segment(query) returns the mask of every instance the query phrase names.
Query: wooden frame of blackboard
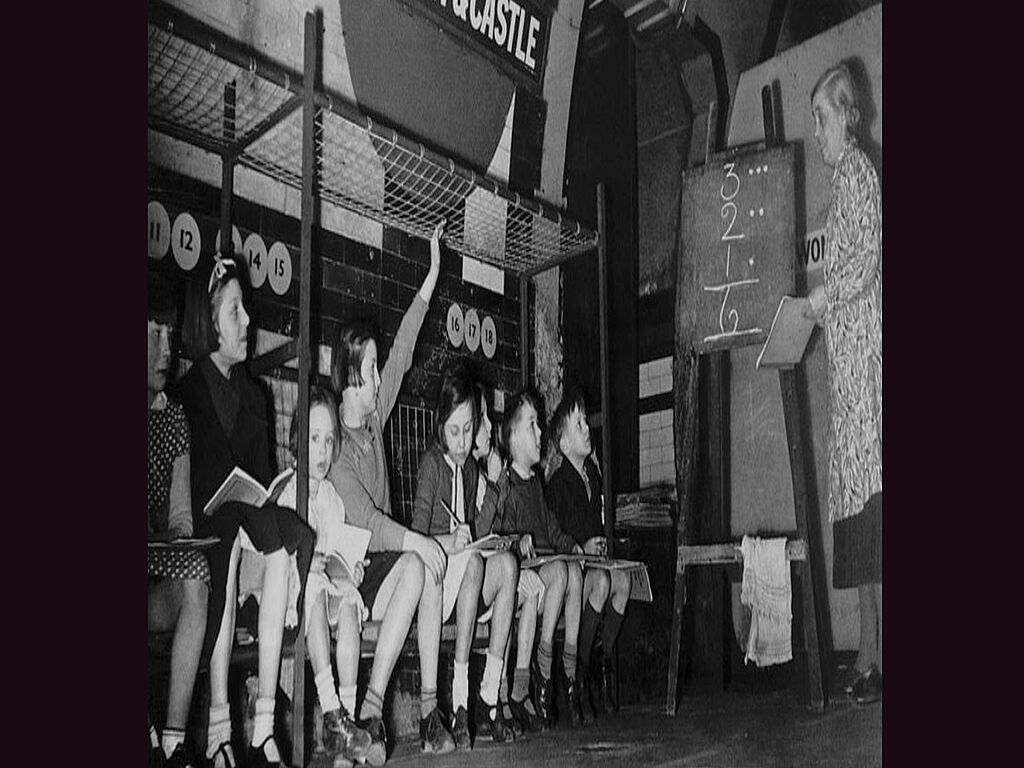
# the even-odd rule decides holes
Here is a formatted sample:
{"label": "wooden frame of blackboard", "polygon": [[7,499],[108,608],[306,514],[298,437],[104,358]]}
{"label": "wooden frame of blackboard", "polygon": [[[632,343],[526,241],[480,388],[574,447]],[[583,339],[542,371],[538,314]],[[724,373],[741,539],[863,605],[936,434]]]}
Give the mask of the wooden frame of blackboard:
{"label": "wooden frame of blackboard", "polygon": [[[677,257],[676,333],[689,340],[699,354],[764,343],[780,298],[795,290],[795,146],[789,143],[768,148],[766,142],[755,142],[714,154],[702,165],[685,171],[680,201],[680,233]],[[754,201],[740,193],[744,188],[761,193]],[[721,180],[712,175],[721,170]],[[737,200],[743,200],[742,212]]]}

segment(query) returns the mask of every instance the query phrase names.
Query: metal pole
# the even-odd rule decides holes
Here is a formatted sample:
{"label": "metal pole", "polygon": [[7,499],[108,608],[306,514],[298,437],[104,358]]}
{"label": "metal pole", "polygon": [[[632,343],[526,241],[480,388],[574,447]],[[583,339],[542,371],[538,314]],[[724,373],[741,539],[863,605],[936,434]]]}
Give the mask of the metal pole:
{"label": "metal pole", "polygon": [[521,372],[521,387],[526,388],[530,381],[529,338],[529,314],[528,309],[529,287],[530,278],[525,274],[521,273],[519,277],[520,286],[520,350]]}
{"label": "metal pole", "polygon": [[[298,443],[297,491],[296,498],[298,516],[305,522],[308,518],[308,483],[309,385],[311,361],[310,317],[312,238],[315,197],[315,144],[314,137],[316,112],[315,95],[315,78],[319,52],[317,42],[317,16],[311,12],[305,14],[304,47],[304,90],[302,96],[302,171],[300,288],[298,344],[299,348],[298,394],[295,418],[299,418]],[[292,707],[292,763],[300,768],[305,765],[304,747],[305,687],[305,652],[303,631],[298,631],[294,646],[294,677]]]}
{"label": "metal pole", "polygon": [[[221,214],[220,236],[221,244],[220,252],[223,257],[233,257],[233,241],[231,235],[231,212],[233,192],[234,164],[234,158],[222,153]],[[223,134],[226,141],[233,141],[235,137],[235,102],[236,90],[233,80],[225,86],[224,99]]]}
{"label": "metal pole", "polygon": [[[613,494],[612,469],[612,425],[610,397],[608,305],[607,268],[607,245],[605,195],[605,188],[603,182],[599,182],[597,187],[598,253],[600,359],[602,454],[603,489],[605,518],[605,534],[610,546],[613,540],[615,511],[615,498]],[[612,557],[617,554],[610,550]]]}

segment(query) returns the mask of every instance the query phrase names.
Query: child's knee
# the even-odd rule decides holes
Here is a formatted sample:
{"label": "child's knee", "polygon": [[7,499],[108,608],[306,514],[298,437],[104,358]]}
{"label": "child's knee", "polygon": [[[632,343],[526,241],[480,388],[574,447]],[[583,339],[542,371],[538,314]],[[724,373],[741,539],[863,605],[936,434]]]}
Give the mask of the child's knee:
{"label": "child's knee", "polygon": [[468,558],[464,580],[469,580],[478,584],[482,583],[484,571],[484,561],[482,557],[479,553],[474,552]]}
{"label": "child's knee", "polygon": [[557,591],[564,590],[568,579],[566,564],[562,561],[556,561],[546,565],[546,586],[550,589]]}
{"label": "child's knee", "polygon": [[491,557],[487,563],[487,568],[493,568],[496,575],[503,587],[507,585],[514,589],[516,588],[518,577],[518,566],[515,558],[511,553],[505,552],[501,552]]}
{"label": "child's knee", "polygon": [[397,562],[396,567],[401,568],[402,580],[408,583],[414,583],[418,585],[418,589],[422,590],[425,577],[425,569],[424,564],[419,555],[414,552],[404,552]]}
{"label": "child's knee", "polygon": [[613,571],[611,581],[611,591],[616,595],[621,596],[630,592],[631,586],[630,576],[624,572],[618,571]]}
{"label": "child's knee", "polygon": [[587,579],[591,584],[590,594],[593,601],[601,606],[607,598],[610,586],[610,581],[608,572],[602,569],[593,569],[588,572]]}

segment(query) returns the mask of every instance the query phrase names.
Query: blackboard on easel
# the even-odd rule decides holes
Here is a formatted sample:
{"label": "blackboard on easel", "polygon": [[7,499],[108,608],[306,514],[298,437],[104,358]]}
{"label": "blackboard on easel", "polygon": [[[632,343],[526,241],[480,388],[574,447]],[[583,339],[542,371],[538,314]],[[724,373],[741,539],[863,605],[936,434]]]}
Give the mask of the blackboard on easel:
{"label": "blackboard on easel", "polygon": [[677,324],[691,338],[694,350],[699,354],[764,343],[782,296],[795,292],[795,243],[794,148],[790,144],[764,150],[762,144],[715,154],[703,166],[684,172],[680,214],[677,296]]}

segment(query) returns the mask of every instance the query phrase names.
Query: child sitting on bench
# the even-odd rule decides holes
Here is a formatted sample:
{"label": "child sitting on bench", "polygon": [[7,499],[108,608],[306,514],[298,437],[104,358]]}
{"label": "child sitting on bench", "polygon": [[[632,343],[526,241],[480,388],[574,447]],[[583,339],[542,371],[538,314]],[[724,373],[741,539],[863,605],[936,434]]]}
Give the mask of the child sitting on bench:
{"label": "child sitting on bench", "polygon": [[442,374],[436,410],[435,442],[424,455],[419,465],[412,528],[435,538],[450,556],[444,583],[443,616],[446,622],[455,610],[457,630],[452,695],[452,732],[458,749],[472,748],[468,726],[469,656],[479,609],[491,608],[491,631],[479,699],[475,706],[476,739],[487,738],[502,742],[514,737],[506,728],[497,700],[505,650],[515,608],[518,568],[514,555],[506,551],[473,552],[464,550],[472,540],[477,510],[477,488],[482,484],[476,463],[471,459],[479,422],[479,409],[474,385],[463,363],[447,366]]}
{"label": "child sitting on bench", "polygon": [[[566,393],[554,413],[550,426],[551,442],[564,458],[547,483],[546,501],[562,527],[588,555],[607,555],[607,545],[602,522],[602,482],[594,461],[588,461],[592,451],[585,402],[581,392]],[[584,604],[580,626],[577,678],[582,711],[586,721],[593,718],[593,710],[603,714],[614,710],[613,648],[623,621],[623,616],[630,592],[630,577],[623,571],[586,568],[583,586]],[[599,622],[602,626],[602,658],[592,667],[590,658]]]}
{"label": "child sitting on bench", "polygon": [[[360,655],[360,629],[368,613],[358,590],[364,575],[364,562],[349,563],[353,568],[352,578],[329,576],[325,571],[325,557],[329,552],[341,550],[339,539],[344,536],[345,510],[343,502],[326,474],[339,453],[339,433],[336,404],[329,392],[317,386],[312,386],[309,399],[308,472],[309,477],[308,522],[316,535],[316,543],[305,590],[305,628],[308,652],[323,717],[323,747],[332,762],[338,754],[350,761],[365,762],[372,742],[370,735],[355,724],[351,715],[355,711],[356,685]],[[278,500],[279,506],[296,509],[297,478],[296,474],[291,477]],[[337,630],[336,651],[339,685],[335,690],[330,658],[330,630],[333,626]],[[292,417],[289,436],[289,449],[297,459],[300,413]]]}
{"label": "child sitting on bench", "polygon": [[[520,533],[519,552],[525,560],[535,557],[538,551],[582,554],[583,550],[561,527],[547,506],[540,478],[533,470],[541,458],[541,428],[539,422],[543,407],[538,395],[527,388],[514,395],[503,426],[503,437],[511,456],[508,495],[499,511],[496,527],[500,533]],[[563,606],[565,614],[565,638],[562,657],[563,671],[560,682],[567,701],[568,715],[571,725],[576,726],[582,721],[576,684],[576,663],[583,577],[580,564],[552,561],[535,568],[545,588],[540,608],[543,613],[534,682],[534,705],[540,718],[549,726],[553,723],[552,703],[553,693],[552,669],[554,636]],[[527,687],[527,680],[517,660],[512,701],[514,713]]]}

